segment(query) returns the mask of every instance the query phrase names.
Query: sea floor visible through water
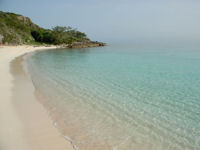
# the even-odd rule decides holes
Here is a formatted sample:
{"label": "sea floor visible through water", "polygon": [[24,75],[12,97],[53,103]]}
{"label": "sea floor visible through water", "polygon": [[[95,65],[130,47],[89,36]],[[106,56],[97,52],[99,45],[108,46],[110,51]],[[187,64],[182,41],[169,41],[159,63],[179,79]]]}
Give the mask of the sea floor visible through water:
{"label": "sea floor visible through water", "polygon": [[26,61],[26,65],[36,90],[35,92],[38,98],[47,110],[54,121],[56,126],[66,139],[71,141],[75,148],[81,150],[128,150],[132,149],[149,150],[200,150],[200,87],[200,53],[199,49],[191,48],[175,49],[177,48],[148,48],[128,47],[106,46],[108,47],[79,49],[65,49],[36,52],[28,55]]}

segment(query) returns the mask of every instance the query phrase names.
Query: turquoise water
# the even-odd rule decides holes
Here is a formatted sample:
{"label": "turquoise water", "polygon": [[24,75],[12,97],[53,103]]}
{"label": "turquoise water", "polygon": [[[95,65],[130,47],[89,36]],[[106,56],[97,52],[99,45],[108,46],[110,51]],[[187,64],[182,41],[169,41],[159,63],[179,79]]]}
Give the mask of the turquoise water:
{"label": "turquoise water", "polygon": [[41,101],[48,110],[56,125],[65,137],[67,139],[71,141],[75,149],[84,150],[177,150],[200,150],[200,49],[191,48],[155,48],[111,46],[106,47],[83,49],[42,51],[31,54],[27,60],[28,69],[36,89],[36,92]]}

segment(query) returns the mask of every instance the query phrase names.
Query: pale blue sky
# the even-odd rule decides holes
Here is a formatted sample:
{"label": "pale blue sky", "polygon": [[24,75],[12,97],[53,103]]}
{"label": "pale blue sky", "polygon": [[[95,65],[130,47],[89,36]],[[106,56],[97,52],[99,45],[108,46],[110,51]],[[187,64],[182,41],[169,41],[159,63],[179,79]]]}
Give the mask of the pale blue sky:
{"label": "pale blue sky", "polygon": [[0,10],[18,13],[30,17],[34,22],[43,27],[50,28],[56,25],[67,25],[77,28],[82,31],[87,33],[91,39],[107,41],[116,40],[127,40],[160,39],[167,40],[165,39],[195,40],[199,41],[200,37],[200,0],[0,0]]}

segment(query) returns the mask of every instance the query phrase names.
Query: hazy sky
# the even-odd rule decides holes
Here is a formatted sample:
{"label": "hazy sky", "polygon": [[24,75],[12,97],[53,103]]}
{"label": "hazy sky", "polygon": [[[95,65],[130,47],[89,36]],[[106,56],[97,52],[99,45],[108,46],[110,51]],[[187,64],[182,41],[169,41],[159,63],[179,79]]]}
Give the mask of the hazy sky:
{"label": "hazy sky", "polygon": [[138,39],[192,39],[196,40],[200,39],[200,0],[0,0],[0,10],[18,13],[29,17],[37,24],[43,27],[50,28],[56,25],[67,25],[77,28],[82,31],[87,33],[90,38],[103,41],[127,39],[131,40]]}

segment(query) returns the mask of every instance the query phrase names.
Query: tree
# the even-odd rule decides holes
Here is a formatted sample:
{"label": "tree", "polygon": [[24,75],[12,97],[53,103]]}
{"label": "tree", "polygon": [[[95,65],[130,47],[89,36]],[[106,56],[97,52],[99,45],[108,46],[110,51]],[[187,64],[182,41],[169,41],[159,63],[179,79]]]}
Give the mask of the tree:
{"label": "tree", "polygon": [[40,42],[44,41],[43,40],[43,35],[41,31],[39,30],[34,30],[30,32],[32,33],[31,34],[35,40],[35,41]]}
{"label": "tree", "polygon": [[53,28],[52,27],[52,31],[58,33],[62,33],[66,32],[67,28],[68,27],[57,26]]}

